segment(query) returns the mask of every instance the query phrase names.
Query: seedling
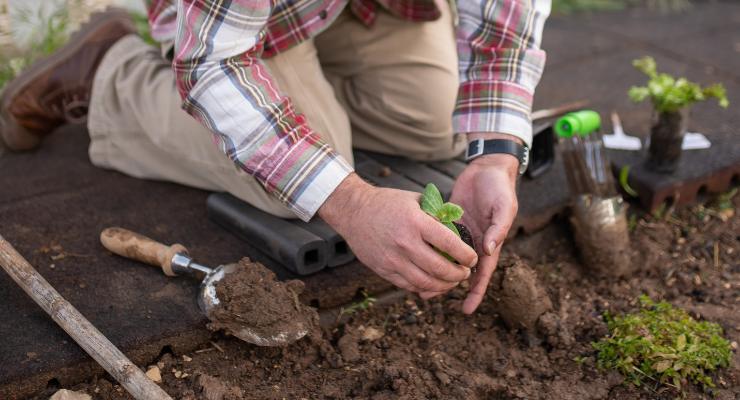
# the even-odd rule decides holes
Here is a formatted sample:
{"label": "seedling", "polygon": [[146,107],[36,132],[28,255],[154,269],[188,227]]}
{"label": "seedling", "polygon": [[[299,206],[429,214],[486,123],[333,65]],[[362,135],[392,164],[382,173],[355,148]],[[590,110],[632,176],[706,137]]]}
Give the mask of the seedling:
{"label": "seedling", "polygon": [[722,337],[722,328],[716,323],[695,320],[685,311],[665,302],[656,303],[644,295],[639,298],[641,309],[635,313],[613,317],[605,314],[610,335],[591,345],[598,351],[597,366],[601,369],[615,369],[625,376],[628,382],[638,386],[650,381],[670,386],[680,391],[687,380],[707,388],[716,386],[708,374],[720,367],[727,367],[731,359],[731,347],[729,342]]}
{"label": "seedling", "polygon": [[[433,183],[429,183],[426,187],[421,199],[421,206],[422,210],[439,221],[453,232],[472,248],[474,248],[472,237],[468,229],[463,225],[456,222],[461,219],[464,212],[461,206],[448,202],[444,202],[441,194],[438,189]],[[439,252],[451,261],[456,261],[444,252]]]}
{"label": "seedling", "polygon": [[712,98],[716,98],[720,107],[727,108],[729,104],[724,86],[720,84],[714,84],[703,88],[698,84],[690,81],[683,77],[677,78],[665,73],[658,73],[655,60],[648,56],[633,61],[634,67],[648,76],[649,80],[646,86],[634,86],[629,91],[629,97],[635,102],[640,102],[649,98],[657,112],[676,112],[695,103]]}
{"label": "seedling", "polygon": [[373,306],[373,305],[377,300],[376,298],[371,296],[364,290],[362,290],[363,299],[353,303],[346,307],[342,307],[337,318],[339,319],[344,315],[351,315],[361,310],[366,310]]}
{"label": "seedling", "polygon": [[692,104],[712,98],[716,98],[720,107],[727,108],[729,104],[724,87],[720,84],[715,84],[703,87],[684,78],[677,78],[665,73],[658,73],[656,63],[652,57],[644,57],[633,61],[634,67],[647,75],[649,79],[646,86],[632,87],[629,91],[629,97],[637,103],[648,99],[652,102],[655,113],[651,131],[647,165],[653,171],[663,173],[672,173],[678,169],[682,148],[683,139],[687,130],[688,124],[689,109]]}
{"label": "seedling", "polygon": [[460,238],[460,233],[456,226],[453,223],[459,220],[462,216],[464,212],[461,206],[448,202],[444,202],[440,192],[434,183],[429,183],[426,187],[421,199],[421,209],[436,219],[455,233]]}

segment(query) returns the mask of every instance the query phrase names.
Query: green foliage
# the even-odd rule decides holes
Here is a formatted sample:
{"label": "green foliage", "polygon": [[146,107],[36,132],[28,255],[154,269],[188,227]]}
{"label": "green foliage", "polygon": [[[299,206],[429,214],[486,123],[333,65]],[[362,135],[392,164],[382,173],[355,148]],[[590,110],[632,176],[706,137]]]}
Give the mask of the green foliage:
{"label": "green foliage", "polygon": [[720,107],[727,108],[729,104],[724,87],[720,84],[714,84],[703,88],[699,85],[684,78],[677,78],[665,73],[659,73],[654,59],[647,56],[633,61],[633,66],[649,77],[647,86],[633,86],[628,93],[633,102],[641,102],[649,98],[658,112],[676,112],[695,103],[712,98],[716,98]]}
{"label": "green foliage", "polygon": [[734,188],[729,191],[721,194],[717,197],[717,207],[719,211],[730,210],[734,210],[734,206],[732,200],[738,192],[738,188]]}
{"label": "green foliage", "polygon": [[[0,53],[0,91],[11,80],[38,58],[49,55],[65,44],[69,37],[69,17],[67,8],[63,7],[56,10],[49,16],[44,16],[39,8],[38,15],[34,15],[30,8],[20,10],[18,14],[18,22],[35,26],[30,35],[29,45],[20,56],[10,58]],[[38,21],[44,22],[38,25]]]}
{"label": "green foliage", "polygon": [[377,299],[371,296],[364,290],[362,290],[363,299],[359,301],[353,303],[346,307],[341,307],[338,317],[339,318],[344,315],[351,315],[361,310],[366,310],[373,306]]}
{"label": "green foliage", "polygon": [[690,7],[690,0],[552,0],[552,9],[553,13],[557,13],[568,14],[580,12],[605,11],[613,11],[635,6],[646,6],[651,9],[657,9],[663,11],[677,11],[684,10]]}
{"label": "green foliage", "polygon": [[592,11],[610,11],[623,9],[627,5],[627,1],[623,0],[554,0],[552,3],[552,9],[554,13],[561,13],[568,14],[577,12]]}
{"label": "green foliage", "polygon": [[625,376],[627,381],[639,386],[648,380],[667,385],[680,391],[685,380],[707,387],[714,387],[714,382],[708,373],[720,367],[727,367],[731,359],[731,347],[729,342],[722,337],[722,329],[718,324],[705,321],[695,321],[688,313],[665,302],[656,303],[644,295],[639,298],[642,307],[636,313],[613,317],[606,315],[610,335],[591,345],[598,351],[597,366],[602,369],[615,369]]}
{"label": "green foliage", "polygon": [[423,211],[440,221],[440,222],[451,230],[459,237],[460,235],[453,222],[458,221],[462,216],[464,211],[460,206],[449,202],[445,203],[438,189],[433,183],[429,183],[426,187],[421,199],[421,207]]}
{"label": "green foliage", "polygon": [[629,195],[633,197],[638,197],[638,192],[631,187],[628,182],[630,167],[630,165],[626,165],[621,168],[619,175],[619,182],[623,190]]}
{"label": "green foliage", "polygon": [[132,12],[131,15],[134,21],[138,35],[147,43],[154,46],[158,45],[156,41],[151,37],[150,27],[147,16],[141,13],[136,12]]}

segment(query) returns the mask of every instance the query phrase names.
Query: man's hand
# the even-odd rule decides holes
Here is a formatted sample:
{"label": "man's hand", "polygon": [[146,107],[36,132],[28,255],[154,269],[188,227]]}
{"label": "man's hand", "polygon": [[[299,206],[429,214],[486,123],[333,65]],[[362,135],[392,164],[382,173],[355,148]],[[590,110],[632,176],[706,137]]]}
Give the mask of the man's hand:
{"label": "man's hand", "polygon": [[[477,254],[451,231],[420,209],[420,194],[412,192],[373,187],[353,173],[342,182],[319,210],[319,215],[347,241],[359,260],[384,279],[403,289],[420,293],[422,297],[429,298],[448,291],[470,276],[470,268],[478,262]],[[453,263],[438,253],[432,246],[448,254],[464,266]]]}
{"label": "man's hand", "polygon": [[[496,267],[502,244],[512,224],[518,209],[516,194],[516,185],[519,163],[515,157],[507,154],[492,154],[475,158],[456,180],[450,201],[463,207],[464,211],[462,222],[470,231],[477,251],[480,256],[476,271],[470,279],[470,291],[463,305],[463,312],[467,314],[473,313],[482,301],[492,274]],[[501,135],[491,136],[486,135],[485,139],[504,137],[511,140],[512,136]]]}

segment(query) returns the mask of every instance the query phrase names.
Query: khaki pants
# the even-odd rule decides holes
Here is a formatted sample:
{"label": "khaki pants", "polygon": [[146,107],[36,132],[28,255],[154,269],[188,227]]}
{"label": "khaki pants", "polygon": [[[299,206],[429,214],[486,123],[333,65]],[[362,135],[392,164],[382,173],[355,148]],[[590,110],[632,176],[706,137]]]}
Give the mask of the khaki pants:
{"label": "khaki pants", "polygon": [[[309,124],[341,155],[352,162],[352,147],[425,160],[453,158],[465,148],[463,137],[452,135],[451,119],[458,86],[456,49],[449,8],[444,7],[442,17],[436,21],[423,23],[403,21],[381,12],[373,27],[368,29],[345,12],[322,34],[270,59],[264,61],[278,85],[292,100],[297,110],[305,115]],[[116,170],[134,177],[168,181],[208,190],[225,191],[271,214],[283,217],[296,217],[283,204],[265,192],[254,178],[237,167],[215,146],[210,132],[182,110],[170,62],[163,58],[160,51],[132,35],[121,40],[110,49],[101,63],[94,80],[88,124],[91,140],[89,152],[92,163],[97,166]]]}

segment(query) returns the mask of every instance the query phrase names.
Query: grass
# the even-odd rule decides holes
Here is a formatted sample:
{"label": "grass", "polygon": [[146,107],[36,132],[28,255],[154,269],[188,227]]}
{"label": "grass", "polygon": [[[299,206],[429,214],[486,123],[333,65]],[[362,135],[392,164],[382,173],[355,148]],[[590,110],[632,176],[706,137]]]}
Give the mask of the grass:
{"label": "grass", "polygon": [[19,56],[10,57],[4,54],[0,54],[0,90],[21,71],[37,59],[50,54],[65,44],[69,37],[69,15],[66,7],[60,7],[47,17],[42,16],[40,10],[36,16],[30,8],[22,9],[18,12],[19,23],[32,24],[36,21],[44,21],[44,23],[33,28],[28,45]]}
{"label": "grass", "polygon": [[695,320],[685,311],[665,302],[656,303],[644,295],[639,298],[640,309],[634,313],[614,317],[605,315],[610,335],[591,345],[598,351],[597,366],[601,369],[614,369],[624,375],[627,381],[637,386],[653,383],[657,386],[665,385],[673,388],[680,393],[687,382],[699,384],[705,389],[715,387],[714,382],[709,374],[719,368],[728,366],[732,356],[730,343],[723,336],[722,328],[716,323]]}
{"label": "grass", "polygon": [[689,0],[552,0],[552,7],[553,13],[568,14],[582,12],[605,11],[613,11],[636,6],[645,6],[652,9],[657,9],[665,12],[672,11],[680,11],[688,8],[692,5]]}
{"label": "grass", "polygon": [[[52,53],[61,47],[68,41],[70,34],[70,24],[69,9],[65,7],[59,7],[49,16],[43,16],[41,10],[34,12],[31,7],[19,10],[17,23],[34,26],[30,36],[29,45],[22,49],[21,54],[16,56],[9,56],[0,52],[0,91],[11,80],[36,60]],[[144,41],[153,45],[157,44],[150,35],[148,22],[145,15],[137,13],[132,13],[132,17],[135,23],[138,32]]]}

